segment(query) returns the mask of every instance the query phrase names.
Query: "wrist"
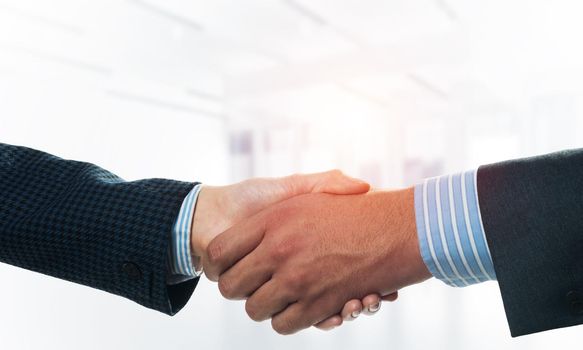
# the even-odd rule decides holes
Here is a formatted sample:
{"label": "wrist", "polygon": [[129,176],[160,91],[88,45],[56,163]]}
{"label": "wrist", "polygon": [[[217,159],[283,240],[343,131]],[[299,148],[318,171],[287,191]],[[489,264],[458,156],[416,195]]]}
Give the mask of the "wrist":
{"label": "wrist", "polygon": [[229,215],[225,211],[227,210],[224,199],[225,193],[224,187],[216,186],[203,186],[199,192],[198,199],[193,216],[191,231],[191,255],[194,257],[204,258],[206,254],[206,249],[211,240],[219,233],[220,233],[230,226],[226,219]]}
{"label": "wrist", "polygon": [[422,282],[432,277],[431,273],[428,269],[422,257],[420,249],[416,223],[414,196],[414,187],[410,187],[396,192],[399,198],[398,202],[403,204],[401,207],[402,212],[400,213],[402,217],[404,241],[404,247],[403,251],[404,255],[403,259],[408,262],[406,267],[405,280],[406,285],[414,284]]}
{"label": "wrist", "polygon": [[393,191],[382,192],[382,200],[385,211],[378,211],[386,216],[385,244],[386,270],[392,275],[390,284],[394,286],[398,289],[414,284],[422,282],[432,277],[422,257],[420,250],[417,232],[414,202],[414,187]]}
{"label": "wrist", "polygon": [[194,257],[201,257],[204,252],[206,247],[208,244],[205,233],[209,229],[211,217],[209,213],[213,211],[213,207],[215,207],[215,197],[213,187],[205,186],[200,189],[195,210],[193,216],[191,230],[191,255]]}

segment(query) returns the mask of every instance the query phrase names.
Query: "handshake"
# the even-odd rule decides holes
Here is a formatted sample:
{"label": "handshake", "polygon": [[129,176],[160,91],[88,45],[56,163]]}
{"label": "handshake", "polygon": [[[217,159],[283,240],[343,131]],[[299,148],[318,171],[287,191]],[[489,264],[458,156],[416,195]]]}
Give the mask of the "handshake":
{"label": "handshake", "polygon": [[225,298],[246,300],[245,309],[250,318],[256,321],[271,319],[272,328],[280,334],[290,334],[312,326],[322,329],[330,329],[341,325],[343,321],[355,319],[360,313],[371,314],[379,310],[381,300],[395,301],[397,297],[397,291],[406,286],[424,281],[431,276],[420,254],[416,230],[413,188],[393,191],[370,190],[368,183],[347,177],[337,170],[324,173],[308,175],[296,175],[274,179],[253,179],[229,186],[219,187],[204,186],[199,194],[192,225],[191,254],[202,259],[205,273],[210,280],[218,281],[219,290]]}

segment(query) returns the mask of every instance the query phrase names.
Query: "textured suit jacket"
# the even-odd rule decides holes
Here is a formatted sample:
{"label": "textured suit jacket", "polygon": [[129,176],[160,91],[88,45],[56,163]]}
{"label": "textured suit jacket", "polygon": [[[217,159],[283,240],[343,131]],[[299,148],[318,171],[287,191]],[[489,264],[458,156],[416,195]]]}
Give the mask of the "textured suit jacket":
{"label": "textured suit jacket", "polygon": [[167,274],[168,248],[171,232],[182,202],[195,184],[159,179],[126,182],[115,175],[92,164],[66,160],[27,148],[0,144],[0,261],[27,269],[96,288],[128,298],[142,305],[169,314],[174,314],[184,306],[196,286],[198,278],[170,287],[166,282]]}
{"label": "textured suit jacket", "polygon": [[549,155],[506,162],[481,167],[478,171],[478,190],[483,223],[512,335],[515,336],[583,323],[583,150],[572,150]]}

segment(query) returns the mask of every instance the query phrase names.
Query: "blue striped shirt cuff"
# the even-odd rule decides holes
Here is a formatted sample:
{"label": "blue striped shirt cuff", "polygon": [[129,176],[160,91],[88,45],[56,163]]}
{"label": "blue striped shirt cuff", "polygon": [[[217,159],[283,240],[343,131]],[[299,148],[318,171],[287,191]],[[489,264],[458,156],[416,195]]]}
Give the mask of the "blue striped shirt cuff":
{"label": "blue striped shirt cuff", "polygon": [[433,276],[451,286],[460,287],[496,279],[494,268],[484,232],[479,206],[477,187],[477,170],[429,179],[415,187],[415,208],[417,229],[421,255],[430,272]]}
{"label": "blue striped shirt cuff", "polygon": [[194,270],[191,254],[191,231],[193,216],[195,210],[199,192],[201,188],[201,184],[197,184],[186,197],[183,202],[176,221],[173,228],[171,238],[171,243],[169,246],[168,260],[169,272],[168,283],[173,284],[180,283],[193,278],[198,277],[199,274]]}

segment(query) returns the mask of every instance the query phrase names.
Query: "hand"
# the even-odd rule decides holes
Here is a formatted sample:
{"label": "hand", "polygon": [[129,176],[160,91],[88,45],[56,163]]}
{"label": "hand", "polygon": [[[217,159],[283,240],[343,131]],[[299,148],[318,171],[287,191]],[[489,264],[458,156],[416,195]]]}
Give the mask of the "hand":
{"label": "hand", "polygon": [[[202,257],[203,263],[206,259],[206,247],[213,238],[236,223],[261,211],[269,206],[301,194],[321,192],[335,194],[360,194],[368,191],[370,186],[365,182],[347,177],[337,170],[329,172],[309,175],[296,175],[275,179],[252,179],[234,185],[217,187],[204,186],[200,192],[193,220],[192,231],[191,249],[193,256]],[[362,300],[352,300],[347,303],[341,315],[336,315],[316,326],[322,329],[329,329],[340,325],[344,319],[350,320],[363,309],[367,309],[380,303],[379,295],[371,295]]]}
{"label": "hand", "polygon": [[208,245],[209,259],[206,269],[207,276],[212,279],[219,279],[219,288],[225,297],[234,299],[250,295],[246,303],[246,311],[251,318],[258,321],[272,318],[272,327],[280,334],[290,334],[308,327],[339,312],[347,299],[359,299],[369,293],[390,295],[403,287],[426,280],[431,277],[421,257],[418,246],[414,211],[413,188],[400,191],[386,192],[370,192],[364,195],[342,196],[333,196],[322,194],[304,195],[273,206],[233,227],[217,237]]}

